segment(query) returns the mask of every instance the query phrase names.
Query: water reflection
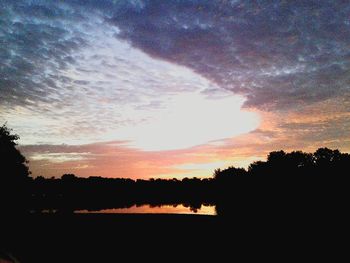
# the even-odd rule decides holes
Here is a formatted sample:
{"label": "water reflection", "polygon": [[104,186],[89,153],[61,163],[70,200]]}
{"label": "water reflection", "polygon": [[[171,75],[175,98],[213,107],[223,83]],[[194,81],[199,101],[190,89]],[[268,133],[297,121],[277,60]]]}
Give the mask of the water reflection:
{"label": "water reflection", "polygon": [[121,213],[143,213],[174,214],[187,214],[210,215],[216,215],[215,206],[211,205],[202,205],[198,207],[192,207],[187,205],[179,204],[172,205],[163,205],[159,206],[145,205],[134,205],[130,207],[126,208],[117,208],[97,210],[77,210],[73,213],[100,213],[111,214],[116,213],[114,214]]}

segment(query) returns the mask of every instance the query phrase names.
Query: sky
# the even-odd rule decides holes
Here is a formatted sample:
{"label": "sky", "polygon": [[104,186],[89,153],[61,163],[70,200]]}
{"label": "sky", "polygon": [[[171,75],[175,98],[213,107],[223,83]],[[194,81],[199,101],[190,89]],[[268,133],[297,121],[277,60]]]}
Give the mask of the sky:
{"label": "sky", "polygon": [[253,161],[264,159],[269,152],[282,149],[286,151],[299,150],[312,152],[320,147],[337,148],[344,152],[350,152],[350,2],[341,0],[257,1],[125,0],[63,0],[59,1],[35,0],[1,0],[0,5],[0,124],[5,123],[21,136],[18,147],[28,160],[33,176],[58,177],[65,173],[73,173],[79,176],[125,177],[132,178],[163,178],[210,177],[215,169],[229,166],[246,167]]}

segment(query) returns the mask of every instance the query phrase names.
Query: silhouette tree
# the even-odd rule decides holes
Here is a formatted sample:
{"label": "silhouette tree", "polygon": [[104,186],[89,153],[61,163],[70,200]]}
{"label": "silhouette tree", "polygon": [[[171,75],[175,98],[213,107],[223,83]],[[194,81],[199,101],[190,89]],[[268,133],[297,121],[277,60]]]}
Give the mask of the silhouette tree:
{"label": "silhouette tree", "polygon": [[270,152],[268,156],[267,161],[271,163],[279,163],[284,162],[284,161],[286,154],[283,150],[279,150],[281,151],[276,151]]}
{"label": "silhouette tree", "polygon": [[17,145],[16,141],[20,138],[17,134],[12,134],[10,129],[5,124],[0,127],[0,187],[1,187],[0,191],[1,203],[4,208],[13,209],[17,209],[24,206],[25,196],[27,190],[29,179],[29,175],[30,173],[27,164],[28,162],[24,156],[20,152],[16,147]]}
{"label": "silhouette tree", "polygon": [[263,161],[255,161],[249,165],[248,170],[249,174],[253,176],[267,176],[269,175],[268,166],[267,168],[267,163]]}
{"label": "silhouette tree", "polygon": [[233,178],[234,177],[244,176],[247,174],[246,170],[242,168],[238,168],[231,166],[223,170],[219,169],[216,169],[214,172],[214,179],[219,180],[229,180]]}
{"label": "silhouette tree", "polygon": [[63,181],[71,182],[75,180],[76,178],[77,177],[73,174],[63,174],[61,178]]}
{"label": "silhouette tree", "polygon": [[314,157],[316,165],[321,167],[326,166],[328,166],[337,162],[340,161],[341,157],[341,152],[340,154],[339,150],[333,150],[326,148],[320,148],[314,153]]}

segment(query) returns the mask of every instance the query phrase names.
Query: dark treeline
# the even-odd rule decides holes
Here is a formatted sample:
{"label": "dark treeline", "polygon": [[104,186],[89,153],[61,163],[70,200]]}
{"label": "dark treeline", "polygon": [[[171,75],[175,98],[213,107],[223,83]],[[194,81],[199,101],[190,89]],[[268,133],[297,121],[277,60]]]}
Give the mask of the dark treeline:
{"label": "dark treeline", "polygon": [[164,179],[136,180],[120,178],[105,178],[99,177],[79,178],[72,174],[65,174],[59,179],[54,178],[48,179],[43,177],[31,178],[25,157],[15,148],[18,135],[13,135],[5,125],[0,128],[0,162],[2,169],[0,179],[2,207],[6,209],[39,211],[46,210],[56,210],[60,212],[69,212],[82,209],[95,210],[110,208],[124,208],[136,205],[149,204],[153,206],[158,206],[166,204],[183,204],[189,206],[193,210],[199,209],[202,204],[208,204],[215,205],[218,215],[230,215],[259,213],[263,214],[269,211],[293,211],[298,210],[307,213],[314,210],[321,211],[335,210],[343,206],[348,198],[348,181],[350,162],[350,155],[339,151],[326,148],[321,148],[313,153],[307,153],[300,151],[295,151],[288,153],[281,151],[272,152],[267,156],[267,160],[254,162],[247,169],[231,167],[222,170],[216,169],[212,178],[202,179],[195,178],[173,179]]}
{"label": "dark treeline", "polygon": [[103,178],[99,177],[79,178],[72,174],[64,174],[61,179],[47,179],[40,177],[31,180],[32,203],[35,209],[57,209],[61,211],[80,209],[120,208],[135,205],[150,204],[155,206],[166,204],[186,204],[194,210],[200,208],[202,203],[216,205],[218,215],[229,214],[250,210],[260,211],[279,208],[300,209],[319,209],[328,205],[337,198],[337,205],[344,197],[348,185],[346,180],[350,163],[350,155],[326,148],[320,148],[314,153],[308,153],[297,151],[286,153],[282,151],[271,152],[268,156],[266,161],[258,161],[251,164],[247,169],[232,167],[221,170],[215,170],[213,177],[208,179],[186,178],[182,180],[172,179],[163,179],[137,180],[118,178]]}
{"label": "dark treeline", "polygon": [[342,153],[338,150],[333,150],[326,148],[320,148],[313,153],[307,153],[300,151],[295,151],[288,153],[281,151],[275,151],[268,154],[267,161],[258,161],[251,164],[247,170],[240,168],[230,167],[224,170],[216,170],[214,174],[214,179],[217,183],[217,187],[216,206],[218,214],[234,214],[238,211],[249,214],[253,213],[266,214],[269,212],[273,214],[280,212],[285,212],[288,214],[296,212],[306,215],[323,213],[327,211],[334,213],[344,210],[348,197],[350,159],[350,155],[346,153]]}
{"label": "dark treeline", "polygon": [[179,180],[175,179],[155,179],[145,180],[139,179],[135,180],[120,178],[107,178],[97,177],[81,178],[71,174],[65,174],[59,179],[38,177],[30,181],[32,195],[31,199],[32,209],[36,210],[45,209],[51,209],[61,211],[70,211],[80,209],[97,210],[111,208],[126,208],[135,205],[141,205],[148,204],[152,206],[159,206],[169,204],[184,204],[194,210],[199,209],[202,204],[213,204],[214,188],[213,180],[196,178]]}

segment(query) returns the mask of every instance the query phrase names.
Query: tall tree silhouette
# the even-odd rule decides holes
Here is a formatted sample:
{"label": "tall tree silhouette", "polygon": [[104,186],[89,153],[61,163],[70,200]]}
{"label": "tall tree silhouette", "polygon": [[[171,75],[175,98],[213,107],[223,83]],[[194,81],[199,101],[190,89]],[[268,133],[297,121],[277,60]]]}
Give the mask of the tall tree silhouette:
{"label": "tall tree silhouette", "polygon": [[27,160],[20,152],[16,147],[17,143],[16,142],[20,137],[16,134],[12,134],[10,129],[5,124],[0,127],[0,188],[1,205],[3,208],[14,209],[18,209],[18,207],[23,207],[25,203],[25,195],[27,191],[28,182],[30,173],[27,164]]}

